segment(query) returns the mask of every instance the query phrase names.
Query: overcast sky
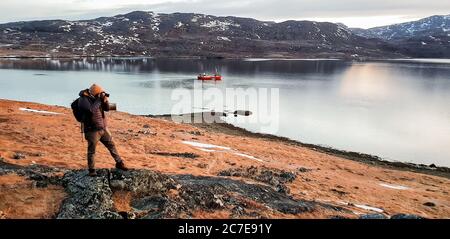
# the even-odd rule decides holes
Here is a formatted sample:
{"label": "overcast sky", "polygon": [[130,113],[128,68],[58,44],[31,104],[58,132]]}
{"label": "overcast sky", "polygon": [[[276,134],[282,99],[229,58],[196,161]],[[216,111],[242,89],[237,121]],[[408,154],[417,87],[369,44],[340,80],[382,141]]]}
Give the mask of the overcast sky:
{"label": "overcast sky", "polygon": [[158,0],[0,0],[0,23],[16,21],[44,19],[65,19],[69,20],[88,19],[103,16],[108,16],[137,10],[152,11],[164,13],[183,12],[190,12],[224,16],[234,16],[249,17],[264,20],[280,21],[287,20],[309,20],[339,22],[352,27],[361,27],[365,28],[414,20],[433,15],[445,15],[450,14],[450,1],[442,0],[321,0],[172,0],[168,1]]}

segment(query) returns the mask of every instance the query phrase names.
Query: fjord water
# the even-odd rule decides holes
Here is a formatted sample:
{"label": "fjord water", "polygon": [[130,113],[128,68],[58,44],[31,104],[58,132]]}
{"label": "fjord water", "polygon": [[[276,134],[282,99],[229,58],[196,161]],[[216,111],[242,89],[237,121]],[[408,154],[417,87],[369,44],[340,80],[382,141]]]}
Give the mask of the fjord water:
{"label": "fjord water", "polygon": [[[177,101],[171,98],[174,89],[192,90],[197,82],[196,75],[201,72],[211,73],[217,69],[223,76],[223,82],[204,82],[202,88],[216,88],[223,92],[227,88],[275,88],[279,89],[279,106],[277,114],[267,116],[278,122],[275,134],[288,137],[302,142],[329,146],[334,148],[371,154],[390,160],[450,166],[450,65],[448,61],[405,61],[353,62],[334,60],[270,60],[264,59],[232,60],[155,59],[143,58],[93,58],[89,59],[0,59],[0,98],[67,106],[77,97],[78,92],[95,82],[103,86],[111,93],[111,101],[118,103],[118,110],[136,114],[169,114]],[[262,131],[259,123],[239,122],[232,115],[225,120],[253,131]],[[243,106],[226,106],[227,110],[247,109],[257,114],[258,108]],[[202,111],[201,107],[191,107],[190,111]],[[215,106],[209,106],[206,110],[214,110]]]}

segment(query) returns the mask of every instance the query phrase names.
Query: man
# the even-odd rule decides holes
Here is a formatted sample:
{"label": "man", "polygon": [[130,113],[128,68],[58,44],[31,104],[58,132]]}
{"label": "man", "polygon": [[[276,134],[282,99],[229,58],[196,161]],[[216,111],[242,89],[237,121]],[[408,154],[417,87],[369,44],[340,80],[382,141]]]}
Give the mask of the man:
{"label": "man", "polygon": [[80,98],[78,104],[79,108],[83,113],[83,119],[85,138],[88,143],[87,155],[89,174],[91,176],[96,176],[95,165],[95,154],[98,141],[102,142],[109,151],[116,163],[116,168],[126,171],[128,170],[118,153],[110,133],[107,128],[107,120],[104,111],[109,111],[109,104],[107,95],[103,89],[103,88],[98,85],[94,84],[88,89],[84,90],[79,93]]}

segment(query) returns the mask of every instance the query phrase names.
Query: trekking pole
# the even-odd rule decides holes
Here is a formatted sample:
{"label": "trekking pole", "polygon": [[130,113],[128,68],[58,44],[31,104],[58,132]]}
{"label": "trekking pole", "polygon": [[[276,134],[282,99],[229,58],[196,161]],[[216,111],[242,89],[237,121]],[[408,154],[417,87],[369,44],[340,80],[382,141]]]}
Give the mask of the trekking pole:
{"label": "trekking pole", "polygon": [[84,125],[81,121],[80,125],[81,141],[82,142],[84,141],[83,137],[84,139],[83,135],[84,137]]}

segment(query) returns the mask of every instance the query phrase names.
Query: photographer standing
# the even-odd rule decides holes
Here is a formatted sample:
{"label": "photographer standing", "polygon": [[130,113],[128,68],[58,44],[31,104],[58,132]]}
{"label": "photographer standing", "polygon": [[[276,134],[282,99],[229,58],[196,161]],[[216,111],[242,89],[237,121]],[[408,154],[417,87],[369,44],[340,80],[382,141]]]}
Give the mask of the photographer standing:
{"label": "photographer standing", "polygon": [[102,142],[109,151],[116,162],[116,168],[123,170],[128,170],[118,153],[109,131],[107,128],[107,120],[104,112],[109,110],[108,94],[98,85],[94,84],[88,89],[84,90],[79,93],[80,99],[79,97],[78,106],[82,113],[83,117],[82,121],[84,126],[83,129],[85,134],[85,138],[88,143],[87,156],[89,172],[89,176],[96,176],[95,165],[95,154],[98,141]]}

